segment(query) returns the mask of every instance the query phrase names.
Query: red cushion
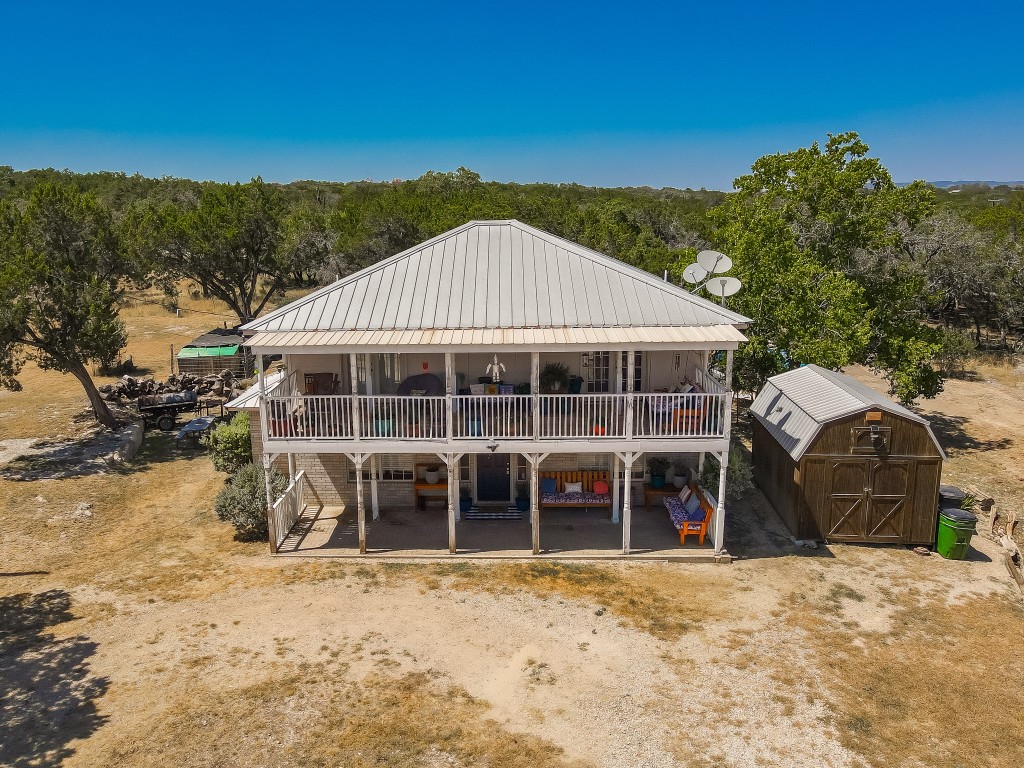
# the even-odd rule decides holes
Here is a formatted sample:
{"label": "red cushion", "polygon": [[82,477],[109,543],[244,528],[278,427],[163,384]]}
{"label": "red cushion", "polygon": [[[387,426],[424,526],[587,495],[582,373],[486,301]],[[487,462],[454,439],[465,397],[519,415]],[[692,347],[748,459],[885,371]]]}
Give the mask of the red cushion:
{"label": "red cushion", "polygon": [[608,495],[609,491],[609,487],[607,482],[603,481],[596,481],[593,485],[593,493],[601,495]]}

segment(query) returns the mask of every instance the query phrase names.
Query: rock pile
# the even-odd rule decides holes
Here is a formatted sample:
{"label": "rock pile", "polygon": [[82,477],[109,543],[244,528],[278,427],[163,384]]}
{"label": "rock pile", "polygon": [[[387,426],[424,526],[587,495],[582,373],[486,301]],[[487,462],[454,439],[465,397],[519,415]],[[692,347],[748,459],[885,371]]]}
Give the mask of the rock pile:
{"label": "rock pile", "polygon": [[237,379],[231,371],[225,369],[219,374],[200,376],[186,373],[178,375],[172,374],[163,381],[156,381],[150,376],[137,378],[129,375],[122,376],[116,383],[100,385],[99,390],[104,400],[115,403],[138,400],[141,396],[157,395],[186,392],[195,392],[197,398],[220,398],[231,399],[241,394],[247,387],[247,382]]}

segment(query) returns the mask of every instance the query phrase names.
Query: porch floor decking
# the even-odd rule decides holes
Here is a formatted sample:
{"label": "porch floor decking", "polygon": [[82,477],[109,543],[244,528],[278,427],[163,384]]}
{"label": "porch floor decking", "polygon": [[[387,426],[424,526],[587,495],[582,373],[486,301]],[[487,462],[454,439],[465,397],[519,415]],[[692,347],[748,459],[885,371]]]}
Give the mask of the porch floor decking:
{"label": "porch floor decking", "polygon": [[646,511],[642,505],[632,511],[631,554],[622,554],[622,525],[611,521],[606,509],[567,509],[542,511],[540,535],[541,554],[536,556],[531,553],[531,524],[526,512],[521,520],[462,520],[456,524],[457,554],[449,554],[447,508],[433,505],[426,510],[403,507],[381,508],[380,520],[374,521],[367,509],[366,532],[367,555],[358,553],[358,532],[355,509],[341,506],[310,507],[280,547],[278,556],[414,558],[528,559],[540,557],[560,559],[674,559],[703,562],[730,561],[728,554],[716,555],[709,535],[701,547],[696,536],[689,536],[685,546],[680,545],[678,533],[672,525],[665,509],[659,504]]}

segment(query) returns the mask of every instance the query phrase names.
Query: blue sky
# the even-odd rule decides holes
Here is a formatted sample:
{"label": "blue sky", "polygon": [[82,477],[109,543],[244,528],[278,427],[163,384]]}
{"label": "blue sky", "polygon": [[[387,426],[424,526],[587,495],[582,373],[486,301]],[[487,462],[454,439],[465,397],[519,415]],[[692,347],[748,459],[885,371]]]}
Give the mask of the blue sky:
{"label": "blue sky", "polygon": [[400,178],[467,165],[488,179],[725,188],[760,155],[804,146],[830,132],[857,130],[898,179],[1024,179],[1024,60],[1019,54],[1024,12],[1017,3],[743,3],[533,2],[456,4],[438,1],[420,3],[5,3],[0,11],[0,163],[22,168],[47,166],[232,180],[262,175],[266,180]]}

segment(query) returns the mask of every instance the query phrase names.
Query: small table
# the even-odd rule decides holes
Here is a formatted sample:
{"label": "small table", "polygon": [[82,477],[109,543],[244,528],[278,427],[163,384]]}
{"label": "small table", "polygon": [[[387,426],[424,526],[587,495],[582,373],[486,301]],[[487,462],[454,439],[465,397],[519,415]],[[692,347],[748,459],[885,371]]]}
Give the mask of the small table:
{"label": "small table", "polygon": [[[436,499],[441,498],[447,506],[447,497],[448,485],[447,481],[432,484],[417,480],[414,484],[415,504],[417,509],[422,510],[426,508],[426,501],[431,498]],[[429,492],[438,491],[445,491],[446,495],[443,497],[422,493],[425,491]]]}
{"label": "small table", "polygon": [[181,428],[174,441],[179,442],[183,439],[188,438],[196,442],[204,435],[208,434],[212,429],[215,422],[215,418],[211,416],[202,416],[191,420]]}
{"label": "small table", "polygon": [[652,497],[658,498],[662,498],[670,496],[677,496],[681,489],[677,489],[673,485],[669,484],[661,488],[654,488],[648,483],[644,483],[644,497],[645,511],[649,511],[650,507],[650,501]]}

